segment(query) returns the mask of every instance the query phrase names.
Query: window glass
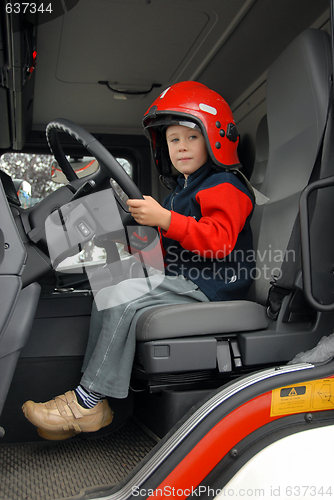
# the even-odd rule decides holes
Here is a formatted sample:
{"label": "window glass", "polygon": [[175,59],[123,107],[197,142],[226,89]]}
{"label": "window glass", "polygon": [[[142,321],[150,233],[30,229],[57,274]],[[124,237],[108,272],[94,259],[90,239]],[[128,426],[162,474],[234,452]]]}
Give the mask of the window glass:
{"label": "window glass", "polygon": [[[60,186],[53,182],[50,175],[51,169],[51,164],[54,159],[53,155],[41,155],[17,153],[5,153],[0,159],[0,169],[10,175],[13,181],[22,205],[24,209],[37,203]],[[27,188],[23,191],[27,191],[30,184],[30,200],[22,191],[22,187]]]}
{"label": "window glass", "polygon": [[[50,173],[54,171],[55,160],[53,155],[43,154],[43,155],[19,153],[6,153],[0,157],[0,169],[10,175],[17,189],[20,200],[24,207],[32,206],[54,191],[61,185],[67,183],[66,179],[62,182],[53,180],[54,176]],[[116,158],[128,174],[133,178],[133,168],[130,162],[124,158]],[[128,198],[123,191],[113,179],[111,184],[124,201]],[[30,200],[28,204],[27,200],[27,196],[22,194],[23,189],[27,190],[30,183]],[[90,162],[95,159],[89,157],[85,157],[86,163]],[[69,158],[69,162],[73,161]]]}
{"label": "window glass", "polygon": [[[133,169],[132,165],[127,159],[123,158],[116,158],[118,162],[119,162],[130,177],[133,178]],[[120,187],[114,180],[110,180],[113,187],[117,193],[124,202],[128,199],[128,197]]]}
{"label": "window glass", "polygon": [[[10,175],[13,181],[23,208],[27,208],[31,207],[43,199],[68,181],[60,175],[54,175],[57,164],[53,155],[43,154],[5,153],[0,159],[0,169]],[[103,248],[96,247],[93,240],[88,242],[80,253],[66,259],[58,265],[57,270],[70,272],[80,268],[84,262],[86,266],[102,263],[106,261],[106,252]],[[133,175],[133,168],[130,162],[124,158],[116,158],[131,178]],[[111,179],[112,186],[123,201],[126,201],[127,196],[117,183]],[[94,158],[86,157],[80,160],[84,162],[87,173]],[[124,245],[117,244],[121,257],[124,258],[129,255],[124,251]],[[78,159],[67,158],[70,162],[74,161],[76,170],[79,177],[85,175],[84,172],[81,176],[77,171]],[[56,182],[52,179],[56,178]]]}

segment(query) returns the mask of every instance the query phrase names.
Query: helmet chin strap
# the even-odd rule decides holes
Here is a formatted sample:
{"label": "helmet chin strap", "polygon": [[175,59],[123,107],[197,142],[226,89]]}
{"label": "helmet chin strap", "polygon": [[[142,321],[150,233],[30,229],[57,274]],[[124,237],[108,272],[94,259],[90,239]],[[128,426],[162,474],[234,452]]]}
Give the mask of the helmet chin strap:
{"label": "helmet chin strap", "polygon": [[175,187],[176,187],[177,183],[173,177],[165,177],[162,175],[160,175],[159,178],[160,181],[163,186],[172,191],[174,191]]}
{"label": "helmet chin strap", "polygon": [[170,162],[169,157],[167,145],[165,146],[163,142],[160,147],[161,147],[160,155],[161,173],[159,176],[159,179],[162,185],[168,189],[174,191],[177,185],[177,183],[172,175],[172,171]]}

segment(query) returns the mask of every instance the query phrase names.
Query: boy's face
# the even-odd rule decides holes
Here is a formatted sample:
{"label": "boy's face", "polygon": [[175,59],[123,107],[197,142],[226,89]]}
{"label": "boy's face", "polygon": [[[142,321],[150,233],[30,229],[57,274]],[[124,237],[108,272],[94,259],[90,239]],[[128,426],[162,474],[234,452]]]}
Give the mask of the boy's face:
{"label": "boy's face", "polygon": [[181,125],[172,125],[167,128],[166,137],[170,158],[174,167],[187,178],[191,174],[200,168],[208,160],[208,154],[204,137],[200,131]]}

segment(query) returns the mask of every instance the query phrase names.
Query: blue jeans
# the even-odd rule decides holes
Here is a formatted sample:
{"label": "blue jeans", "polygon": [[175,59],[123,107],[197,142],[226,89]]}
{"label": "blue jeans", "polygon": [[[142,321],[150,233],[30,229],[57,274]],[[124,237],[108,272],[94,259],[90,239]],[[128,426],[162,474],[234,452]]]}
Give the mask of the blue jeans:
{"label": "blue jeans", "polygon": [[156,306],[184,303],[205,302],[209,301],[205,294],[200,290],[196,284],[180,275],[175,277],[156,275],[146,278],[139,278],[126,280],[100,291],[95,300],[93,305],[88,343],[83,365],[83,375],[80,383],[87,389],[115,398],[127,398],[135,350],[136,340],[136,324],[140,315],[145,309]]}

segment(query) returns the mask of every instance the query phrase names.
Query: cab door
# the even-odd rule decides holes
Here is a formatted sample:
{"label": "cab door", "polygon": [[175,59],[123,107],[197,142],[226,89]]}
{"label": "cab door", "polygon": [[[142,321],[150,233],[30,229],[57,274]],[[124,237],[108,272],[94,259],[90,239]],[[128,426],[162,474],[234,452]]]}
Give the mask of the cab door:
{"label": "cab door", "polygon": [[15,190],[10,177],[0,171],[0,211],[1,215],[0,226],[0,378],[1,382],[0,389],[0,415],[4,404],[20,352],[28,337],[38,300],[40,287],[36,282],[23,289],[21,277],[26,259],[26,252],[14,221],[13,213],[19,205]]}

